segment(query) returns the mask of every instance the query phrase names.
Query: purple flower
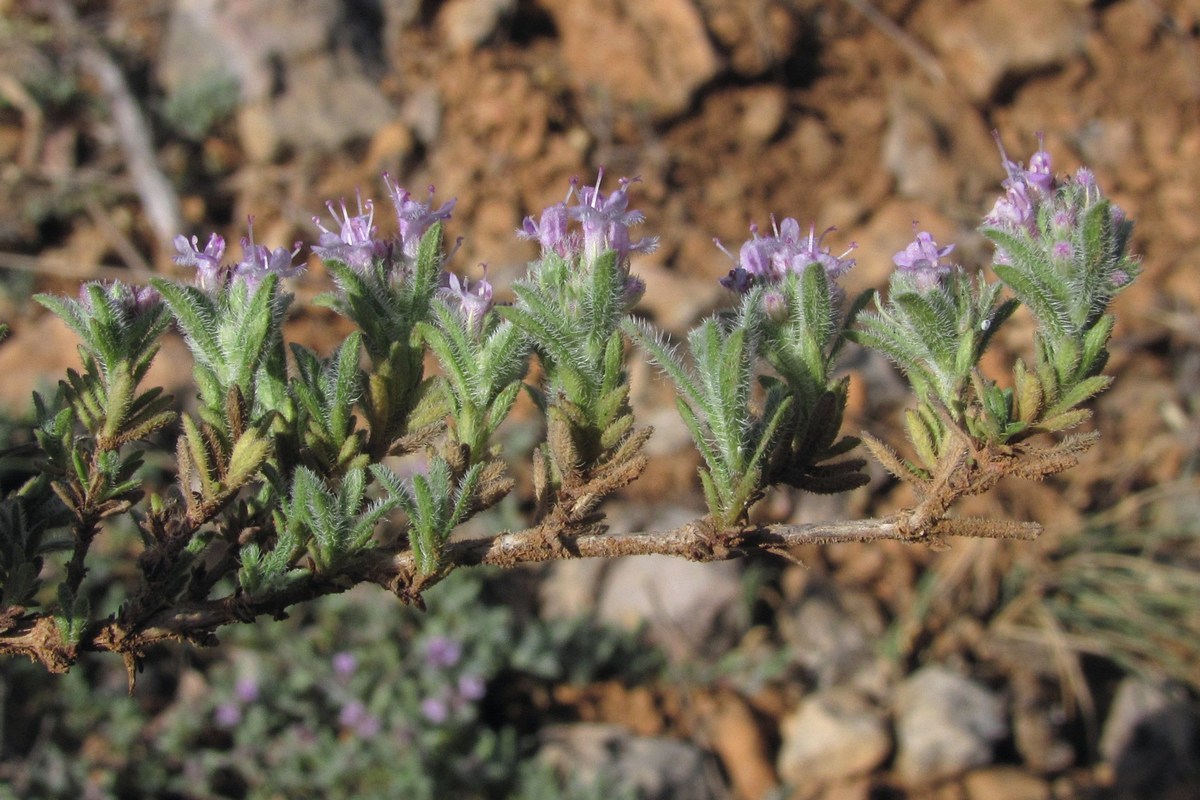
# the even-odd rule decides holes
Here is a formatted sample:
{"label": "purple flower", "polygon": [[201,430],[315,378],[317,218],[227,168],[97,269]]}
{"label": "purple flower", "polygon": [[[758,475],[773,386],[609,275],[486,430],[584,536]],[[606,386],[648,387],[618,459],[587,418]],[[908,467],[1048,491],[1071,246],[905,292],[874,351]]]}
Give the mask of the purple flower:
{"label": "purple flower", "polygon": [[214,722],[220,727],[228,729],[236,727],[242,721],[242,711],[238,704],[230,702],[219,704],[214,711]]}
{"label": "purple flower", "polygon": [[435,724],[442,724],[449,718],[449,708],[446,702],[439,698],[429,697],[422,700],[420,706],[422,715],[429,721]]}
{"label": "purple flower", "polygon": [[355,732],[361,739],[368,739],[372,738],[378,734],[382,727],[382,722],[375,714],[367,714],[358,723],[353,726]]}
{"label": "purple flower", "polygon": [[342,706],[338,716],[338,724],[344,727],[352,727],[356,725],[366,717],[368,713],[364,704],[360,700],[354,699]]}
{"label": "purple flower", "polygon": [[493,305],[493,286],[486,280],[487,264],[483,265],[484,277],[473,284],[466,278],[460,279],[454,273],[446,272],[442,274],[445,284],[438,292],[448,300],[457,301],[461,313],[475,333],[482,331],[483,321]]}
{"label": "purple flower", "polygon": [[216,292],[233,280],[240,280],[252,289],[258,286],[267,275],[273,273],[285,277],[294,276],[303,270],[303,265],[293,265],[292,261],[300,251],[301,243],[297,242],[291,251],[284,248],[270,249],[263,245],[255,244],[253,237],[253,216],[248,221],[249,235],[241,240],[243,259],[234,265],[222,265],[220,261],[225,251],[225,239],[213,233],[203,251],[199,249],[197,238],[193,236],[190,240],[183,236],[176,237],[174,243],[179,253],[173,260],[181,265],[197,268],[196,284],[206,292]]}
{"label": "purple flower", "polygon": [[[984,224],[1017,233],[1024,232],[1036,238],[1040,236],[1037,225],[1039,207],[1052,198],[1056,188],[1049,153],[1044,150],[1044,135],[1038,134],[1039,150],[1031,156],[1029,168],[1025,169],[1022,164],[1009,158],[997,130],[993,132],[1007,176],[1001,184],[1005,191],[995,202],[992,209],[984,218]],[[1001,248],[996,255],[996,262],[1002,264],[1009,263],[1009,256]]]}
{"label": "purple flower", "polygon": [[788,317],[788,308],[786,299],[782,293],[776,290],[772,290],[765,293],[762,297],[762,308],[767,317],[777,322],[783,322]]}
{"label": "purple flower", "polygon": [[225,250],[224,238],[213,232],[202,252],[199,248],[197,237],[193,235],[190,239],[181,235],[175,238],[174,243],[178,253],[173,259],[178,265],[195,267],[197,271],[196,282],[204,291],[213,291],[223,283],[221,259]]}
{"label": "purple flower", "polygon": [[393,182],[388,174],[384,173],[383,178],[385,185],[395,207],[399,226],[399,235],[402,252],[407,257],[415,257],[422,235],[436,222],[449,219],[456,204],[456,199],[449,200],[436,210],[432,210],[434,190],[432,185],[428,187],[429,199],[425,204],[415,200],[409,192]]}
{"label": "purple flower", "polygon": [[303,265],[293,265],[293,260],[300,251],[302,245],[298,241],[290,251],[283,247],[270,250],[267,246],[255,244],[253,236],[253,216],[248,221],[248,236],[242,238],[243,259],[231,267],[231,279],[243,281],[249,288],[254,289],[270,274],[276,274],[282,277],[291,277],[303,271]]}
{"label": "purple flower", "polygon": [[778,236],[784,244],[776,258],[784,262],[784,266],[797,274],[802,274],[807,267],[813,264],[819,265],[830,279],[837,278],[844,274],[856,264],[855,259],[845,257],[857,247],[857,243],[851,242],[847,249],[839,256],[834,256],[829,248],[821,246],[824,239],[829,233],[836,231],[835,227],[826,228],[820,237],[815,236],[815,225],[811,225],[809,234],[803,241],[799,237],[799,224],[794,218],[786,218],[780,227]]}
{"label": "purple flower", "polygon": [[344,728],[353,730],[360,738],[371,738],[378,734],[382,726],[380,719],[375,715],[370,713],[360,700],[355,699],[346,703],[339,712],[338,723]]}
{"label": "purple flower", "polygon": [[519,238],[535,240],[540,244],[543,254],[554,253],[567,259],[578,250],[578,237],[568,232],[569,216],[566,202],[560,202],[546,208],[542,213],[539,221],[535,221],[532,216],[527,216],[517,234]]}
{"label": "purple flower", "polygon": [[341,203],[341,217],[331,201],[325,203],[340,230],[336,233],[324,227],[316,215],[312,219],[321,231],[318,245],[312,249],[320,258],[341,261],[360,273],[370,268],[376,259],[384,257],[387,252],[387,244],[375,238],[376,228],[373,224],[374,204],[369,198],[364,204],[360,192],[357,196],[358,214],[353,216],[349,214],[344,199]]}
{"label": "purple flower", "polygon": [[332,658],[332,668],[335,675],[342,680],[347,679],[353,675],[357,668],[358,664],[358,659],[353,653],[346,651],[341,651],[334,654]]}
{"label": "purple flower", "polygon": [[953,265],[940,263],[940,260],[954,250],[954,244],[940,249],[930,233],[922,231],[916,234],[916,239],[903,250],[898,252],[893,256],[893,260],[900,273],[910,277],[917,291],[924,292],[936,286],[942,277],[953,271]]}
{"label": "purple flower", "polygon": [[624,262],[632,252],[647,253],[657,248],[658,237],[647,237],[634,242],[630,239],[629,228],[642,222],[645,216],[640,212],[627,210],[629,201],[628,188],[640,178],[621,178],[617,190],[606,196],[600,189],[604,171],[600,168],[595,186],[581,187],[578,192],[580,204],[568,209],[568,214],[581,222],[583,233],[583,248],[585,256],[590,262],[607,250],[616,250],[618,262]]}
{"label": "purple flower", "polygon": [[1038,200],[1046,199],[1054,190],[1054,179],[1051,167],[1051,157],[1044,149],[1044,135],[1039,132],[1037,136],[1040,149],[1031,156],[1029,168],[1025,169],[1021,163],[1009,159],[997,130],[992,132],[1001,154],[1004,167],[1008,177],[1002,184],[1006,189],[1018,185],[1025,185]]}
{"label": "purple flower", "polygon": [[[808,236],[802,237],[799,223],[793,218],[785,218],[780,226],[772,216],[772,236],[760,236],[757,224],[750,225],[752,238],[744,243],[739,251],[735,267],[720,283],[733,291],[744,294],[754,285],[779,283],[789,272],[801,275],[810,265],[816,265],[823,269],[829,278],[837,278],[854,266],[855,260],[846,256],[858,246],[854,242],[839,256],[833,255],[828,247],[822,246],[825,235],[837,229],[828,227],[818,238],[815,233],[815,225],[811,226]],[[717,246],[732,258],[731,254],[718,240],[714,240]]]}
{"label": "purple flower", "polygon": [[459,697],[469,702],[476,701],[482,699],[486,693],[486,684],[482,677],[472,674],[464,674],[458,679],[457,686],[457,692]]}
{"label": "purple flower", "polygon": [[260,691],[259,682],[255,678],[247,676],[238,679],[235,684],[235,695],[240,702],[244,704],[254,703],[258,698]]}
{"label": "purple flower", "polygon": [[456,640],[446,636],[437,635],[430,638],[425,644],[424,650],[427,664],[432,667],[439,668],[446,668],[454,666],[460,659],[462,655],[462,644]]}

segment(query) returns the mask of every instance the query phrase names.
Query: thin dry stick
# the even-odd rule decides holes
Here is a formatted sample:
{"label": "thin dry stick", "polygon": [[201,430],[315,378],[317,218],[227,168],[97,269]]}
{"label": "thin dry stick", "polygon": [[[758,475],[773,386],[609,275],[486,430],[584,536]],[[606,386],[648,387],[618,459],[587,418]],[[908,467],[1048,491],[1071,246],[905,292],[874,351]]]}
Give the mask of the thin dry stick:
{"label": "thin dry stick", "polygon": [[97,82],[110,109],[126,158],[130,175],[146,215],[162,247],[169,250],[173,239],[183,228],[180,200],[171,183],[157,166],[151,135],[138,103],[116,63],[79,22],[72,4],[66,0],[51,0],[50,9],[56,21],[65,33],[75,44],[82,66]]}
{"label": "thin dry stick", "polygon": [[947,84],[947,76],[935,57],[914,38],[892,20],[877,9],[867,0],[843,0],[846,4],[860,13],[873,25],[896,43],[935,84],[942,85]]}

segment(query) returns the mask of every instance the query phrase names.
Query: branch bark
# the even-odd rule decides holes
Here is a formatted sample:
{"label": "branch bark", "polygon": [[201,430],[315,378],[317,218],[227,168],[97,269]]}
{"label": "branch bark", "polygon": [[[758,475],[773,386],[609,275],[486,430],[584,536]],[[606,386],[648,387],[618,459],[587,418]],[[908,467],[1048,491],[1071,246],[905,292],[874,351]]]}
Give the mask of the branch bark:
{"label": "branch bark", "polygon": [[[294,604],[341,592],[365,581],[381,585],[409,602],[420,604],[420,594],[459,567],[490,565],[506,567],[570,558],[604,558],[658,554],[705,562],[727,560],[762,551],[786,556],[789,551],[800,546],[913,539],[904,533],[904,515],[883,518],[796,525],[770,525],[742,529],[716,530],[703,518],[665,532],[613,534],[595,530],[558,536],[561,547],[546,547],[546,531],[537,527],[487,538],[461,540],[449,543],[444,553],[446,568],[433,575],[418,575],[411,551],[392,554],[371,550],[333,577],[314,574],[282,591],[256,600],[240,594],[168,607],[135,624],[114,615],[91,626],[76,650],[120,652],[131,665],[152,645],[166,641],[184,641],[203,646],[216,644],[215,631],[228,624],[251,621],[262,615],[281,617]],[[66,652],[52,632],[49,615],[38,614],[5,620],[7,626],[0,634],[0,653],[21,654],[37,659],[52,671],[66,671],[78,654]],[[1009,538],[1034,539],[1042,530],[1037,524],[1010,524],[998,532],[977,526],[956,526],[957,520],[947,520],[944,535],[999,535]]]}

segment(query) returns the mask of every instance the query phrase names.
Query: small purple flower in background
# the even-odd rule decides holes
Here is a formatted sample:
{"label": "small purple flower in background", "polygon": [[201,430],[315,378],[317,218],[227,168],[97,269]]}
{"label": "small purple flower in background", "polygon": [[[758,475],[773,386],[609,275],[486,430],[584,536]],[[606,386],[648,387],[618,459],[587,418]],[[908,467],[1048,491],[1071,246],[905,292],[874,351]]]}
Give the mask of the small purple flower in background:
{"label": "small purple flower in background", "polygon": [[258,680],[252,677],[247,677],[238,678],[235,684],[235,695],[240,702],[244,704],[254,703],[258,698],[260,691],[260,686]]}
{"label": "small purple flower in background", "polygon": [[231,702],[219,704],[214,711],[214,722],[220,727],[228,729],[236,727],[242,721],[242,713],[241,708],[238,704]]}
{"label": "small purple flower in background", "polygon": [[423,699],[420,705],[422,715],[429,721],[435,724],[442,724],[448,719],[450,710],[446,702],[439,698],[430,697]]}
{"label": "small purple flower in background", "polygon": [[486,684],[482,677],[472,674],[465,674],[459,677],[457,684],[457,693],[459,697],[468,702],[473,702],[482,699],[486,693]]}
{"label": "small purple flower in background", "polygon": [[378,734],[382,726],[381,720],[375,715],[370,713],[362,702],[356,699],[348,702],[341,708],[338,718],[338,723],[344,728],[353,730],[360,738],[370,738]]}
{"label": "small purple flower in background", "polygon": [[458,663],[462,655],[462,644],[456,640],[446,636],[437,635],[430,638],[424,645],[426,662],[429,666],[437,668],[446,668],[451,667]]}
{"label": "small purple flower in background", "polygon": [[955,245],[949,245],[940,249],[930,233],[922,231],[917,234],[915,240],[904,249],[893,256],[893,260],[899,272],[911,278],[917,291],[924,292],[938,285],[942,277],[949,274],[955,268],[950,264],[943,264],[939,261],[953,251]]}
{"label": "small purple flower in background", "polygon": [[373,224],[374,204],[369,198],[364,204],[360,192],[357,197],[358,215],[349,215],[344,199],[341,203],[341,218],[331,200],[326,205],[335,222],[339,223],[339,231],[335,232],[325,228],[316,215],[312,219],[321,231],[318,245],[311,248],[320,258],[341,261],[360,273],[369,269],[376,259],[385,257],[388,244],[375,238],[376,228]]}
{"label": "small purple flower in background", "polygon": [[482,264],[484,277],[473,284],[466,278],[459,279],[456,274],[449,272],[442,273],[445,285],[438,291],[445,299],[458,302],[460,312],[474,331],[478,333],[482,330],[483,320],[493,305],[493,286],[486,280],[487,264]]}
{"label": "small purple flower in background", "polygon": [[345,680],[350,678],[355,672],[358,666],[358,659],[353,653],[346,651],[341,651],[334,654],[331,661],[334,674],[340,679]]}
{"label": "small purple flower in background", "polygon": [[432,210],[434,191],[433,185],[428,187],[429,199],[425,204],[415,200],[409,192],[392,181],[390,175],[384,173],[383,178],[385,185],[395,207],[399,226],[399,235],[402,253],[407,257],[415,257],[422,235],[436,222],[449,219],[456,204],[456,199],[452,199],[443,204],[436,210]]}
{"label": "small purple flower in background", "polygon": [[213,232],[204,248],[200,250],[197,237],[193,236],[189,239],[182,235],[175,237],[174,244],[179,254],[172,259],[179,265],[195,267],[197,271],[196,283],[204,291],[213,291],[222,284],[222,267],[221,262],[225,249],[224,238]]}

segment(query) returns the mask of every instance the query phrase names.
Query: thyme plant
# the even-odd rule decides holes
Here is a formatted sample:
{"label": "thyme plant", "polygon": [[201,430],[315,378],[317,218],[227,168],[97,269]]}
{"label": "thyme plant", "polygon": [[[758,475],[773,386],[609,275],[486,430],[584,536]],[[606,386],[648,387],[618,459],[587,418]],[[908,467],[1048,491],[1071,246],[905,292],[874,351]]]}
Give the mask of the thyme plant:
{"label": "thyme plant", "polygon": [[[67,671],[87,649],[120,653],[132,675],[147,648],[166,639],[212,645],[219,629],[368,581],[420,606],[424,591],[460,566],[658,553],[708,561],[809,543],[890,539],[939,543],[946,536],[1034,537],[1036,523],[958,518],[949,512],[958,498],[988,490],[1005,475],[1037,480],[1073,466],[1098,433],[1068,433],[1090,417],[1086,402],[1105,389],[1110,300],[1136,276],[1139,263],[1127,253],[1131,224],[1084,170],[1057,178],[1043,149],[1024,167],[1001,150],[1007,178],[980,231],[995,244],[994,279],[949,261],[952,250],[921,230],[895,260],[886,294],[848,299],[837,281],[855,262],[790,217],[744,242],[724,283],[734,302],[688,334],[686,352],[631,311],[645,290],[631,260],[657,243],[630,233],[644,218],[628,207],[634,181],[622,179],[614,191],[572,183],[565,197],[517,231],[541,247],[508,305],[496,305],[489,281],[449,272],[442,230],[455,205],[418,199],[384,175],[400,233],[388,239],[377,234],[373,200],[329,206],[332,228],[314,216],[320,235],[315,248],[335,284],[319,301],[347,318],[356,328],[328,357],[284,339],[283,324],[292,300],[283,280],[296,273],[300,246],[271,250],[246,238],[241,261],[226,263],[223,239],[177,238],[178,262],[196,269],[190,286],[155,278],[148,287],[88,284],[78,298],[37,297],[79,335],[83,371],[70,371],[52,396],[34,396],[38,474],[0,501],[0,652],[31,656],[53,671]],[[859,438],[842,432],[849,380],[836,367],[847,341],[882,351],[907,376],[914,394],[903,451],[866,433],[860,441],[893,475],[915,487],[917,504],[891,517],[810,525],[756,525],[751,509],[772,487],[839,493],[867,483]],[[628,360],[643,350],[678,388],[678,408],[702,458],[699,478],[709,513],[673,531],[620,535],[607,532],[602,502],[643,472],[649,428],[637,425],[629,401]],[[453,539],[455,528],[514,491],[494,435],[525,390],[545,418],[546,437],[533,454],[535,504],[529,528],[480,539]],[[114,614],[93,614],[85,585],[91,544],[118,515],[132,517],[144,541],[132,584]],[[160,388],[144,385],[161,334],[178,328],[194,357],[195,412],[181,412]],[[983,372],[980,357],[1019,304],[1038,321],[1031,355],[1003,376]],[[173,439],[177,477],[164,492],[147,490],[139,468],[151,450]],[[413,454],[424,466],[402,478],[384,460]],[[441,368],[426,375],[429,354]]]}

